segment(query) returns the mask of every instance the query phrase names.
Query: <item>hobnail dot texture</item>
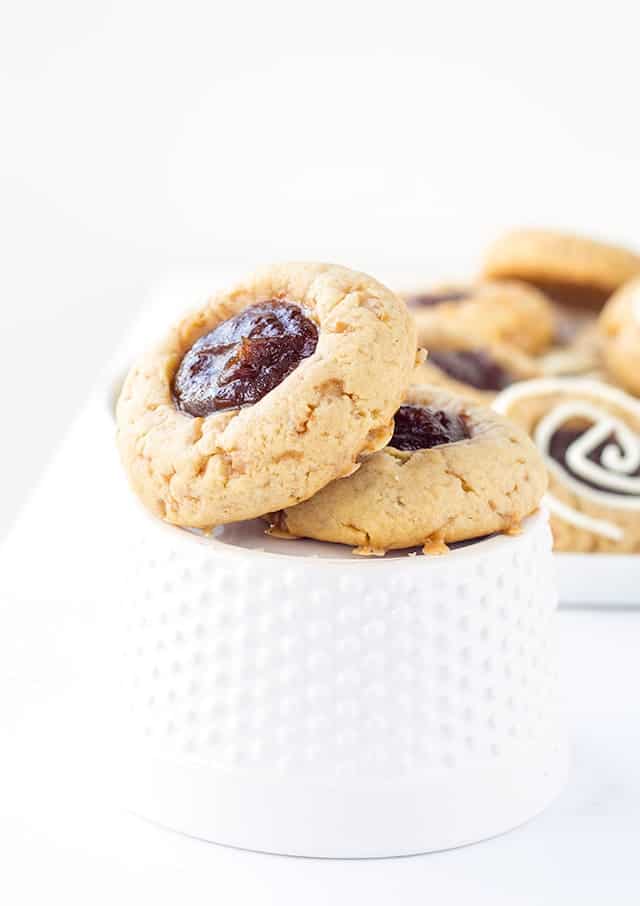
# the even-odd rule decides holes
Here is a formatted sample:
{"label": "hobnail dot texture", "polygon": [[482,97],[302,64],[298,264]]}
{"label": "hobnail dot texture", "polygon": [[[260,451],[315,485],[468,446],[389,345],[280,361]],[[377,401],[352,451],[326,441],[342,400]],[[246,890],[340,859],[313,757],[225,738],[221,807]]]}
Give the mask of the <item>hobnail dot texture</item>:
{"label": "hobnail dot texture", "polygon": [[556,681],[553,636],[554,593],[548,528],[541,522],[536,528],[481,556],[449,555],[445,558],[344,563],[247,555],[230,557],[203,543],[185,543],[182,531],[147,534],[132,552],[132,574],[126,596],[128,628],[127,689],[134,729],[156,753],[229,767],[310,775],[409,775],[523,753],[553,733]]}

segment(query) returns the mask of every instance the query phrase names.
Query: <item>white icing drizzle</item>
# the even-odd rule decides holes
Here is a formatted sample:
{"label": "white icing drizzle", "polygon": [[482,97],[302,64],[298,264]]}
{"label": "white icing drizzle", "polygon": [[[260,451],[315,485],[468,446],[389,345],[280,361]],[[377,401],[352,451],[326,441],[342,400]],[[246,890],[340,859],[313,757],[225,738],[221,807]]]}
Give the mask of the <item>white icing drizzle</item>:
{"label": "white icing drizzle", "polygon": [[[640,477],[632,475],[640,465],[640,439],[624,422],[585,400],[570,400],[556,406],[540,420],[534,433],[534,440],[544,456],[549,469],[559,481],[579,497],[613,509],[640,510]],[[568,394],[585,395],[610,402],[640,418],[640,404],[622,391],[591,379],[544,378],[514,384],[499,395],[494,402],[495,410],[505,415],[515,401],[547,394]],[[622,529],[614,523],[594,517],[572,508],[549,493],[547,499],[550,510],[567,522],[614,541],[620,541],[624,536]],[[601,486],[604,490],[589,487],[567,472],[549,453],[550,444],[556,430],[571,419],[582,416],[593,424],[568,447],[566,454],[567,465],[580,477]],[[615,435],[616,443],[609,444],[603,449],[600,463],[593,462],[587,455],[611,436]],[[613,491],[620,491],[631,496],[623,496]]]}
{"label": "white icing drizzle", "polygon": [[[571,419],[581,417],[593,422],[592,426],[570,444],[566,453],[567,464],[577,476],[601,486],[602,490],[583,486],[574,477],[573,482],[590,495],[593,499],[613,508],[640,509],[640,477],[631,475],[640,467],[640,440],[623,422],[604,411],[586,402],[572,400],[557,406],[539,421],[534,434],[534,440],[547,461],[551,460],[564,477],[572,478],[550,455],[550,445],[556,430]],[[620,446],[609,444],[602,451],[602,465],[588,459],[589,454],[613,433]],[[624,497],[614,491],[638,496]]]}
{"label": "white icing drizzle", "polygon": [[605,520],[600,520],[578,511],[557,499],[552,494],[546,494],[545,501],[549,510],[568,523],[613,541],[621,541],[624,537],[624,533],[620,527]]}
{"label": "white icing drizzle", "polygon": [[493,408],[499,413],[506,414],[511,405],[518,400],[544,395],[549,395],[557,393],[583,395],[599,398],[612,403],[632,413],[636,418],[640,419],[640,402],[621,390],[591,378],[573,378],[550,377],[522,381],[512,384],[498,395],[493,404]]}

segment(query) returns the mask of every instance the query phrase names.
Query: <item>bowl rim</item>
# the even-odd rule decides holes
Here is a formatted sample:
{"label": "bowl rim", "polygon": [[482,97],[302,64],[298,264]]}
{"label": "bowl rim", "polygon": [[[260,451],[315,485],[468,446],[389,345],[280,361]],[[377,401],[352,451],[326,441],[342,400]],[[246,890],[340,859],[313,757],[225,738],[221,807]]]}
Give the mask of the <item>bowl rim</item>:
{"label": "bowl rim", "polygon": [[[548,513],[544,505],[523,520],[522,531],[515,535],[499,533],[462,543],[442,556],[424,555],[416,548],[389,551],[383,556],[357,556],[349,545],[303,538],[290,539],[271,539],[265,534],[266,524],[259,519],[219,526],[209,533],[166,523],[149,512],[132,494],[131,501],[152,531],[162,533],[166,540],[184,547],[196,545],[203,549],[207,548],[217,557],[279,562],[289,565],[300,564],[348,569],[361,568],[390,569],[397,568],[399,564],[409,564],[407,568],[449,569],[453,562],[517,553],[521,545],[548,524]],[[243,544],[232,537],[245,531],[249,540],[253,539],[254,543]],[[292,544],[300,549],[294,553],[290,552]],[[226,539],[222,538],[226,532],[230,537]]]}

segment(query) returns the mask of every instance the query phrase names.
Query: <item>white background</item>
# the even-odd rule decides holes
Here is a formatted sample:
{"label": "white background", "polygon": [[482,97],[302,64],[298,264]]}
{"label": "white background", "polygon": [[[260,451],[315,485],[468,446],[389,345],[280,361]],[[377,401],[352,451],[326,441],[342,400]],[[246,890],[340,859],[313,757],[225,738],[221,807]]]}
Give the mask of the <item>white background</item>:
{"label": "white background", "polygon": [[[392,284],[474,272],[485,243],[503,228],[521,224],[560,226],[640,246],[638,15],[635,3],[471,3],[241,2],[98,2],[23,0],[3,10],[0,26],[0,381],[2,399],[0,536],[13,517],[148,289],[172,275],[218,275],[277,258],[326,258],[369,271]],[[569,699],[579,758],[568,793],[532,828],[460,853],[388,863],[314,863],[237,854],[152,831],[81,802],[92,784],[82,777],[75,801],[38,771],[42,727],[28,702],[39,701],[49,717],[49,750],[65,763],[58,712],[46,696],[12,702],[15,714],[1,725],[23,742],[39,729],[22,774],[11,775],[13,795],[1,801],[0,899],[8,903],[163,903],[436,902],[485,903],[638,903],[640,876],[636,854],[640,801],[637,729],[637,669],[631,614],[574,613],[561,616]],[[25,648],[13,651],[15,670],[44,656],[73,664],[75,616],[59,626],[56,612],[40,607],[9,619]],[[29,652],[29,624],[44,648]]]}
{"label": "white background", "polygon": [[440,277],[474,270],[485,243],[504,227],[523,223],[564,226],[640,245],[640,120],[638,116],[638,15],[633,2],[573,3],[356,2],[328,0],[318,3],[248,0],[163,2],[84,0],[23,0],[4,7],[0,27],[0,300],[2,418],[0,534],[41,467],[147,287],[169,273],[209,272],[290,257],[326,258],[371,271],[384,280]]}

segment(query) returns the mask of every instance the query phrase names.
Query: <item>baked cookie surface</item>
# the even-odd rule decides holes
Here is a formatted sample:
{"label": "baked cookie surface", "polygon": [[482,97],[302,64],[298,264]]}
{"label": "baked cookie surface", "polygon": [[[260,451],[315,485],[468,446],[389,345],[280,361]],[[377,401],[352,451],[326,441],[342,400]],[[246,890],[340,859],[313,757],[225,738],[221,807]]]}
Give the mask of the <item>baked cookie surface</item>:
{"label": "baked cookie surface", "polygon": [[556,550],[580,552],[636,552],[640,550],[640,402],[619,389],[595,380],[583,378],[546,378],[515,385],[498,396],[494,403],[496,410],[521,424],[530,434],[549,468],[550,488],[547,500],[551,515]]}
{"label": "baked cookie surface", "polygon": [[412,386],[396,416],[394,435],[388,446],[368,458],[353,476],[334,482],[302,504],[271,515],[271,522],[277,532],[351,545],[360,553],[375,553],[423,545],[426,552],[442,552],[447,543],[476,538],[496,532],[514,530],[524,518],[536,509],[547,485],[545,465],[524,431],[491,411],[474,405],[433,387]]}
{"label": "baked cookie surface", "polygon": [[640,397],[640,279],[636,279],[623,287],[609,300],[602,313],[599,322],[599,328],[602,345],[602,355],[608,373],[627,390],[635,395]]}
{"label": "baked cookie surface", "polygon": [[627,249],[582,237],[553,231],[529,229],[511,231],[495,242],[487,252],[482,270],[485,279],[517,279],[530,283],[558,302],[581,307],[600,309],[613,292],[627,281],[640,274],[640,257]]}
{"label": "baked cookie surface", "polygon": [[404,296],[416,322],[419,344],[427,348],[441,345],[443,337],[452,330],[474,337],[477,344],[508,344],[531,354],[539,353],[548,348],[554,338],[554,315],[549,300],[535,288],[516,281],[487,281],[471,285],[456,285],[442,286]]}
{"label": "baked cookie surface", "polygon": [[203,307],[178,323],[161,343],[132,367],[121,392],[116,412],[119,452],[133,489],[151,511],[173,524],[204,528],[256,516],[306,499],[332,480],[357,470],[361,458],[385,445],[393,430],[393,415],[400,404],[414,368],[416,352],[415,328],[403,301],[371,277],[333,264],[291,263],[265,269],[229,292],[217,294]]}

